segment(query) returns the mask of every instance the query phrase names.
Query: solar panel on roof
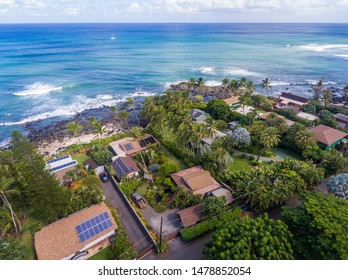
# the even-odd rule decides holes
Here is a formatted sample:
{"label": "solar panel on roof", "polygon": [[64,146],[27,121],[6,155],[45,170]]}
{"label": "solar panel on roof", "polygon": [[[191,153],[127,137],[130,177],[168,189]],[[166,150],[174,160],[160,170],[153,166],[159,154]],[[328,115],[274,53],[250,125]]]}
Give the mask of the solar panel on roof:
{"label": "solar panel on roof", "polygon": [[127,151],[134,149],[133,148],[132,144],[131,143],[127,143],[126,145],[125,143],[125,147]]}
{"label": "solar panel on roof", "polygon": [[77,162],[75,161],[73,161],[68,163],[52,168],[51,170],[50,168],[51,172],[61,169],[62,169],[69,166],[75,165]]}
{"label": "solar panel on roof", "polygon": [[46,162],[48,164],[56,162],[70,157],[69,156],[68,154],[67,156],[65,156],[53,159]]}
{"label": "solar panel on roof", "polygon": [[112,164],[112,165],[114,168],[116,172],[119,176],[119,177],[123,177],[124,175],[128,174],[128,173],[130,170],[124,163],[121,159],[122,158],[119,158],[115,160]]}
{"label": "solar panel on roof", "polygon": [[103,212],[103,213],[96,216],[80,224],[75,228],[80,241],[81,242],[83,242],[106,230],[112,226],[112,223],[109,215],[107,212]]}

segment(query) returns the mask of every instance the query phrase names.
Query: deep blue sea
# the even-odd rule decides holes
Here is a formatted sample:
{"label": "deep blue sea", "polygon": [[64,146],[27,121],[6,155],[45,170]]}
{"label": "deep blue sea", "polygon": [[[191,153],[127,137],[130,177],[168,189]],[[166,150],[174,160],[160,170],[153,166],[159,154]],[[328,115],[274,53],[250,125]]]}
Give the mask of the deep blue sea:
{"label": "deep blue sea", "polygon": [[[204,77],[208,84],[219,84],[224,77],[235,78],[245,77],[254,81],[261,93],[260,82],[266,77],[270,78],[273,86],[272,90],[274,95],[286,89],[300,95],[307,95],[311,85],[320,79],[324,79],[326,83],[339,87],[348,83],[348,24],[338,24],[43,24],[18,25],[0,25],[0,141],[8,137],[12,129],[17,129],[24,123],[40,119],[56,120],[57,118],[70,116],[85,109],[113,105],[129,96],[143,96],[161,94],[169,84],[195,77]],[[113,33],[116,39],[110,39]]]}

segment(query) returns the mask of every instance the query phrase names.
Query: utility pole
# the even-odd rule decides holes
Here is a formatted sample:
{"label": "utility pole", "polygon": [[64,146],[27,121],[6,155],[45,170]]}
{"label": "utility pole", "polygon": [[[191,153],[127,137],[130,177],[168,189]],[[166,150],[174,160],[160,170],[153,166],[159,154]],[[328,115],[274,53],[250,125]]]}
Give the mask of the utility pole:
{"label": "utility pole", "polygon": [[162,231],[163,217],[161,216],[160,230],[160,234],[159,249],[159,253],[161,251],[162,239]]}

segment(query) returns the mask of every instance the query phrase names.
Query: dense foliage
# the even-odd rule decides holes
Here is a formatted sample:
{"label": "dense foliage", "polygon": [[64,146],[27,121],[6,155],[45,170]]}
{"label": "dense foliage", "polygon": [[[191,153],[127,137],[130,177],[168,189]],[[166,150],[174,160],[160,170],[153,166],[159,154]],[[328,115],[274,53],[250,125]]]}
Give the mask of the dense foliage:
{"label": "dense foliage", "polygon": [[345,199],[348,199],[348,173],[344,173],[336,176],[332,176],[328,181],[328,184],[327,182],[329,192],[333,194],[338,197]]}
{"label": "dense foliage", "polygon": [[210,100],[207,105],[207,111],[212,117],[216,119],[221,120],[227,121],[230,115],[230,108],[225,101],[222,101],[224,100],[213,98],[215,99]]}
{"label": "dense foliage", "polygon": [[110,163],[113,156],[111,152],[103,145],[99,144],[96,144],[92,146],[90,152],[89,151],[90,156],[94,159],[94,161],[100,165],[104,165],[105,164]]}
{"label": "dense foliage", "polygon": [[225,209],[225,205],[227,201],[226,197],[224,196],[220,197],[212,196],[213,197],[208,197],[203,201],[202,205],[204,213],[207,216],[213,216],[221,214]]}
{"label": "dense foliage", "polygon": [[125,232],[123,231],[118,231],[113,239],[112,239],[108,258],[112,260],[130,260],[134,259],[137,255],[137,253],[130,242],[129,241]]}
{"label": "dense foliage", "polygon": [[288,260],[293,259],[292,250],[290,243],[291,235],[286,225],[280,220],[276,221],[269,219],[267,215],[265,215],[255,219],[245,218],[238,222],[230,223],[216,232],[209,243],[207,243],[204,249],[204,253],[207,259],[214,260],[271,260]]}
{"label": "dense foliage", "polygon": [[230,172],[225,174],[225,179],[227,183],[233,187],[236,193],[236,197],[244,201],[256,211],[262,211],[274,206],[281,204],[288,200],[296,193],[301,193],[308,187],[320,182],[323,178],[323,171],[319,168],[315,168],[313,164],[294,160],[286,159],[286,160],[259,167],[248,172]]}
{"label": "dense foliage", "polygon": [[316,191],[304,193],[301,198],[302,203],[300,207],[296,208],[284,207],[282,214],[283,218],[293,235],[292,244],[294,250],[297,258],[302,259],[348,259],[348,202],[332,195],[325,195]]}
{"label": "dense foliage", "polygon": [[24,259],[24,248],[17,239],[13,238],[0,238],[0,260],[20,260]]}

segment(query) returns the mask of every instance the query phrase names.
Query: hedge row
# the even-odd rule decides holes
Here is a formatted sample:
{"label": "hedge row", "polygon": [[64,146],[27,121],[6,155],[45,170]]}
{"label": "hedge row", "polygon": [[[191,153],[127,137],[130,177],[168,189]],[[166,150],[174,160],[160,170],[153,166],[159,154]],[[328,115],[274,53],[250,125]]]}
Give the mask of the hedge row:
{"label": "hedge row", "polygon": [[230,222],[231,222],[235,221],[239,219],[242,213],[242,211],[240,207],[238,207],[233,210],[224,213],[219,216],[216,216],[203,221],[189,228],[185,228],[180,231],[180,233],[184,241],[188,242],[214,229],[224,225]]}

